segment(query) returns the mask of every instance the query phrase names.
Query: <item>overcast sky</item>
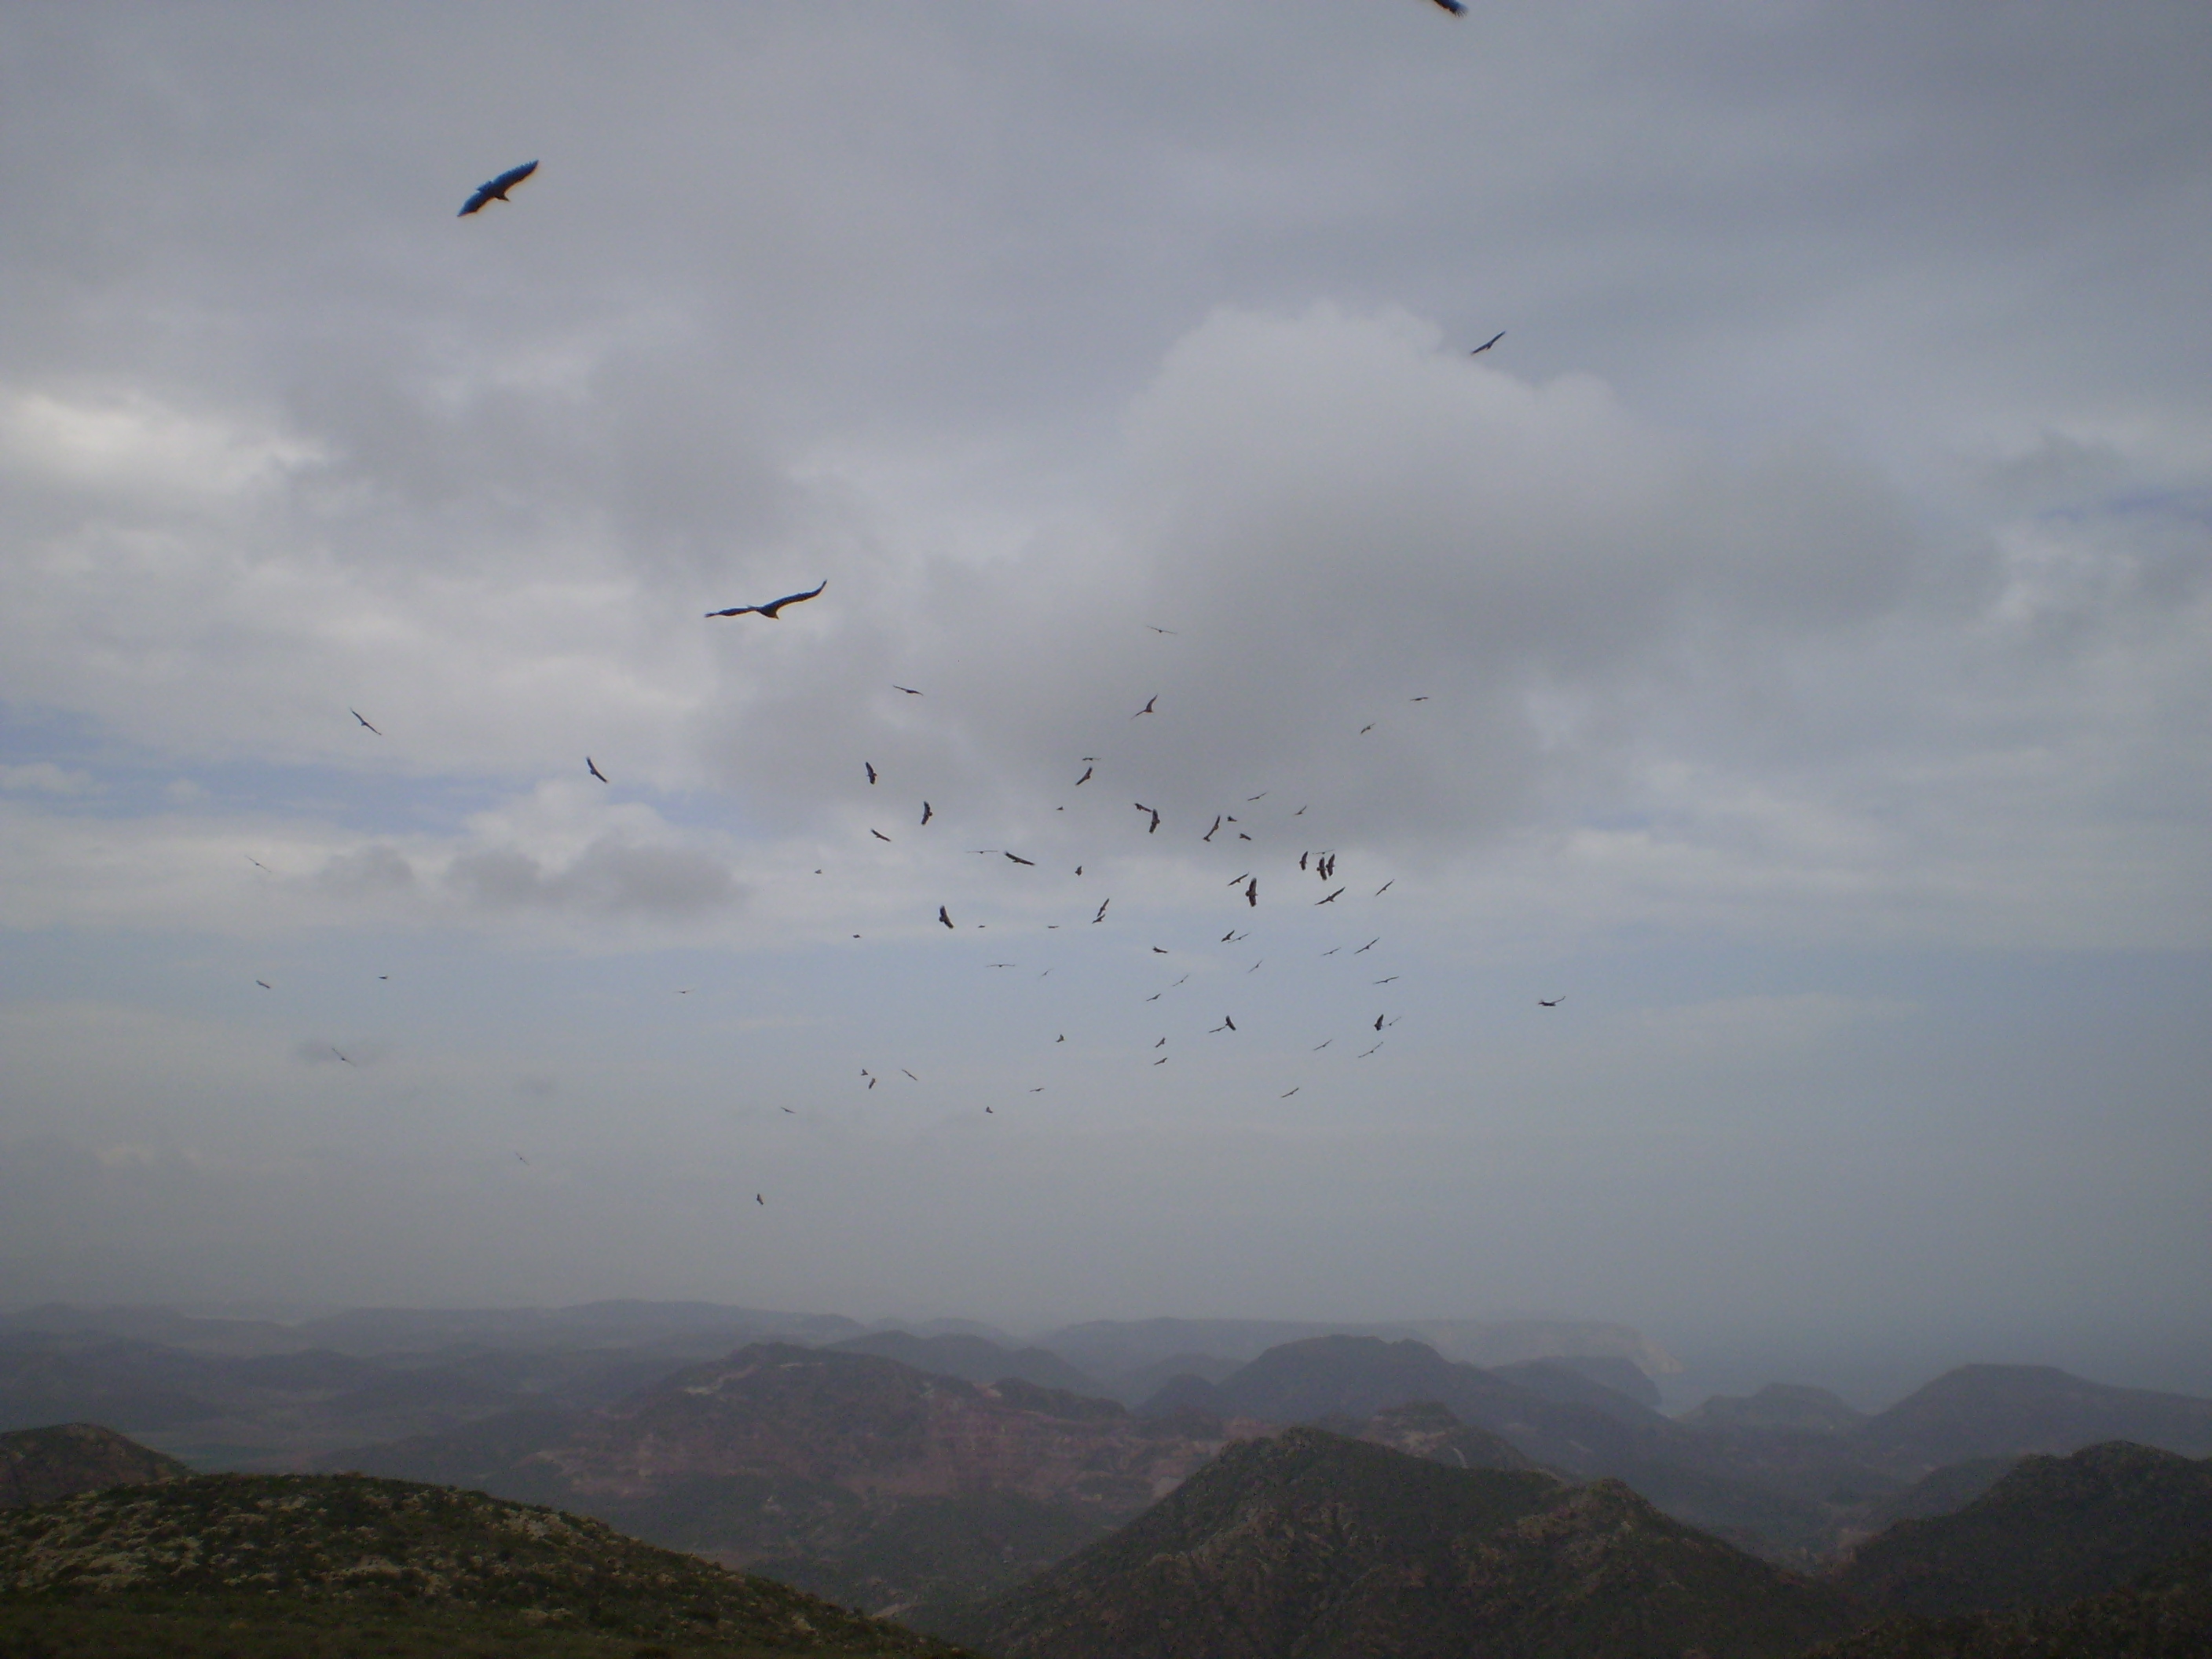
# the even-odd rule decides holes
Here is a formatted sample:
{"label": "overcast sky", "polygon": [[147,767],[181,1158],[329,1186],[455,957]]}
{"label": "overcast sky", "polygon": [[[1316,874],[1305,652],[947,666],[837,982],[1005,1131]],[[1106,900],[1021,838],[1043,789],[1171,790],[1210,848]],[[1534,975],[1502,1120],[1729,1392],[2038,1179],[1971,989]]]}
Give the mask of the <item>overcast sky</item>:
{"label": "overcast sky", "polygon": [[[1534,1310],[1631,1322],[1707,1370],[2015,1358],[2212,1392],[2212,15],[2198,0],[1474,0],[1462,20],[1421,0],[757,0],[742,4],[15,4],[0,25],[0,1301],[567,1302],[619,1294],[1046,1324],[1152,1314],[1381,1319]],[[455,217],[477,181],[536,157],[511,203]],[[828,583],[776,621],[701,614]]]}

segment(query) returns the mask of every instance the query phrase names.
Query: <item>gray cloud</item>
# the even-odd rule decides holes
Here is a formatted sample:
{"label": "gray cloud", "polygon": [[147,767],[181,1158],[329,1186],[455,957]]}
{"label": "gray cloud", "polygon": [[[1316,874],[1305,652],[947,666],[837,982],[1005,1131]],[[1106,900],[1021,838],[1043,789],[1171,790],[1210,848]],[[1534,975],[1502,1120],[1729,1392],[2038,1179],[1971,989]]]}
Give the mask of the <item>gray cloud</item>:
{"label": "gray cloud", "polygon": [[495,848],[465,853],[455,858],[447,872],[447,882],[477,904],[494,908],[540,907],[678,917],[708,912],[742,902],[744,893],[726,867],[702,851],[682,847],[634,845],[601,836],[564,866],[549,870],[538,860],[514,848]]}

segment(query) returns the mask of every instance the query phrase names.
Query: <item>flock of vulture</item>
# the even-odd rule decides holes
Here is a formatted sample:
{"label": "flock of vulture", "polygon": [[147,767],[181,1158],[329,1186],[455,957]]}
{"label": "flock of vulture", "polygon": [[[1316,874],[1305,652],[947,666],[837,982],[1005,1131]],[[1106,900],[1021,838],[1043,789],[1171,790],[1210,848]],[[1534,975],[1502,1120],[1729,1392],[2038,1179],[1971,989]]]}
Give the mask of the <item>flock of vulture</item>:
{"label": "flock of vulture", "polygon": [[[1246,858],[1231,860],[1251,864],[1225,882],[1231,916],[1248,915],[1260,907],[1262,889],[1257,861],[1263,854],[1253,832],[1256,826],[1237,812],[1218,811],[1196,842],[1218,854],[1246,843],[1252,849]],[[1267,855],[1281,860],[1279,876],[1288,884],[1299,877],[1317,883],[1294,902],[1317,908],[1336,905],[1351,893],[1351,882],[1337,882],[1338,853],[1304,846],[1291,864],[1286,838]],[[829,586],[826,579],[811,587],[759,603],[733,605],[704,613],[710,618],[754,617],[778,622],[787,609],[820,599]],[[460,210],[461,217],[478,214],[493,202],[510,202],[510,192],[536,173],[539,162],[532,161],[504,172],[474,190]],[[1386,1010],[1363,1019],[1355,1039],[1346,1043],[1358,1060],[1376,1054],[1396,1019]],[[1132,802],[1138,818],[1132,821],[1132,833],[1156,836],[1167,821],[1158,809],[1143,802]],[[1352,958],[1364,956],[1383,942],[1379,934],[1354,945],[1349,937],[1320,954]],[[1271,840],[1287,830],[1294,836],[1297,820],[1305,815],[1305,805],[1281,815],[1279,805],[1270,815]],[[1070,787],[1081,788],[1097,781],[1102,757],[1087,754],[1077,762],[1083,769]],[[973,849],[983,856],[1001,858],[1015,867],[1035,869],[1038,861],[1010,849]],[[1193,974],[1186,972],[1143,1000],[1155,1003],[1188,985]],[[1088,926],[1105,926],[1114,899],[1108,894],[1088,915]],[[1231,1012],[1206,1030],[1208,1036],[1232,1036],[1240,1030]],[[921,799],[916,828],[926,829],[942,816],[928,799]],[[938,905],[933,920],[947,930],[961,927],[948,904]],[[1249,937],[1233,922],[1217,941],[1223,945],[1241,944]],[[1131,721],[1160,714],[1157,695],[1128,716]],[[872,761],[861,762],[868,787],[875,787],[883,775]],[[872,1091],[884,1079],[865,1066],[859,1071],[861,1086]],[[348,710],[362,728],[380,738],[385,734],[357,710]],[[584,760],[589,775],[605,785],[610,780],[589,755]],[[1458,16],[1466,11],[1460,0],[1433,0],[1437,6]],[[1395,884],[1387,879],[1360,901],[1382,899]],[[1502,331],[1473,349],[1471,356],[1490,351],[1504,337]],[[1314,1054],[1330,1048],[1344,1033],[1336,1033],[1310,1046]],[[1248,813],[1271,793],[1263,791],[1240,802]],[[1400,975],[1388,973],[1370,981],[1377,988],[1393,984]],[[891,689],[909,696],[922,696],[920,688],[895,684]],[[1180,630],[1146,624],[1152,634],[1170,637]],[[1299,1094],[1305,1085],[1297,1083],[1277,1097],[1285,1100]],[[893,838],[873,827],[867,833],[878,842],[889,842]],[[1171,1056],[1155,1051],[1150,1064],[1164,1066]],[[1153,1051],[1167,1049],[1170,1037],[1162,1034],[1152,1045]],[[1168,957],[1167,947],[1150,945],[1150,955]],[[988,964],[991,969],[1015,969],[1018,963],[1002,962]],[[1539,1000],[1542,1007],[1557,1007],[1562,998]],[[1243,971],[1249,975],[1264,965],[1264,957]],[[1073,874],[1082,878],[1088,864],[1076,864]],[[915,1073],[902,1066],[899,1074],[919,1082]],[[1067,923],[1046,923],[1046,931],[1057,931]],[[1374,731],[1375,722],[1361,726],[1358,736]],[[1413,704],[1430,702],[1426,695],[1408,698]],[[1067,1042],[1063,1031],[1052,1039],[1055,1045]],[[1029,1087],[1030,1094],[1044,1092],[1045,1085]],[[333,1048],[337,1058],[351,1065],[351,1058]],[[981,1111],[992,1115],[995,1108],[986,1103]]]}

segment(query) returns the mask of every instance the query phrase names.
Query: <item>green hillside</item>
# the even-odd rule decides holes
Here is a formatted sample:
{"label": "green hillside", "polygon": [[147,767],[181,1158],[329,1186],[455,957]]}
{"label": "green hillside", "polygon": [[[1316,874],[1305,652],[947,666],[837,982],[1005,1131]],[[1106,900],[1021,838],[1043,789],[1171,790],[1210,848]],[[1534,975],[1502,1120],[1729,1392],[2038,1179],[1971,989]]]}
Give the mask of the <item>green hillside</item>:
{"label": "green hillside", "polygon": [[1137,1521],[981,1609],[958,1633],[1006,1659],[1466,1659],[1604,1654],[1609,1659],[1674,1659],[1693,1649],[1713,1659],[1778,1659],[1849,1627],[1842,1597],[1671,1521],[1616,1481],[1572,1487],[1542,1472],[1453,1468],[1320,1431],[1297,1428],[1275,1439],[1237,1443]]}
{"label": "green hillside", "polygon": [[[635,1541],[594,1521],[466,1492],[361,1477],[202,1476],[149,1487],[112,1489],[0,1516],[0,1654],[162,1652],[383,1653],[639,1654],[946,1655],[942,1645],[775,1583]],[[380,1631],[386,1646],[360,1646],[350,1628]]]}

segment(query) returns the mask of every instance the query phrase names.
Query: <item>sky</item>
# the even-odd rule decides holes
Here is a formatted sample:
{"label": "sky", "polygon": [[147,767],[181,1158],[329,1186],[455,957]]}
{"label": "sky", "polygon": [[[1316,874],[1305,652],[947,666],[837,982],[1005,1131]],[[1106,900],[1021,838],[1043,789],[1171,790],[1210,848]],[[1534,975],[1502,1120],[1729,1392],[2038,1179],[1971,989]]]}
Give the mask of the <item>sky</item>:
{"label": "sky", "polygon": [[[1972,1358],[2061,1363],[2116,1382],[2212,1389],[2212,14],[2188,1],[1473,0],[1462,19],[1416,0],[754,0],[744,5],[9,3],[0,46],[0,1302],[490,1304],[641,1296],[1045,1327],[1151,1315],[1376,1320],[1535,1312],[1633,1323],[1704,1376],[1878,1387]],[[534,158],[511,201],[456,216],[477,182]],[[827,583],[776,618],[704,616]]]}

